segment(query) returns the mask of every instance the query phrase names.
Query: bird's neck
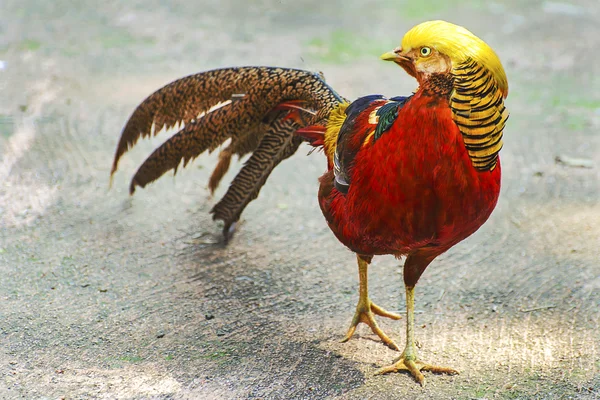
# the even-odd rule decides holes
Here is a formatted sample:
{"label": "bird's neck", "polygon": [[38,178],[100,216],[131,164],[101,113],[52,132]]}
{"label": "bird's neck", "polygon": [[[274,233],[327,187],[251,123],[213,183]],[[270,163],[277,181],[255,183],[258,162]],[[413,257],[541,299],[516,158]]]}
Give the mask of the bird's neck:
{"label": "bird's neck", "polygon": [[449,97],[454,85],[454,79],[452,73],[435,73],[431,74],[424,74],[418,77],[419,85],[419,91],[423,92],[424,95],[429,96],[436,96]]}

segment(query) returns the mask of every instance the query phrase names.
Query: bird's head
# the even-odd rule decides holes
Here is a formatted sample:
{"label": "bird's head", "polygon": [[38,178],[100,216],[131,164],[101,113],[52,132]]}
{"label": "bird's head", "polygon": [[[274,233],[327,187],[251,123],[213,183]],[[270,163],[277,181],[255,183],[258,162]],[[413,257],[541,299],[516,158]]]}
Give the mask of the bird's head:
{"label": "bird's head", "polygon": [[422,84],[431,74],[445,74],[452,73],[453,68],[471,59],[490,72],[496,81],[497,86],[506,98],[508,91],[508,84],[504,69],[498,57],[491,47],[482,40],[463,27],[444,21],[439,20],[425,22],[417,25],[407,32],[401,42],[401,46],[380,56],[384,60],[393,61],[402,67]]}

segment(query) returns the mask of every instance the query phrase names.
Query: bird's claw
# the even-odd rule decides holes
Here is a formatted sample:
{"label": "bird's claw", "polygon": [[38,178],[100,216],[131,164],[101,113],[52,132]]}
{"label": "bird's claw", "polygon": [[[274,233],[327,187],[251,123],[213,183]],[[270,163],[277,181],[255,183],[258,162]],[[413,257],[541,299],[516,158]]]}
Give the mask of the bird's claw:
{"label": "bird's claw", "polygon": [[237,225],[237,221],[235,221],[229,224],[226,223],[224,226],[223,231],[222,230],[224,241],[224,243],[226,246],[233,237],[235,233]]}
{"label": "bird's claw", "polygon": [[396,343],[383,332],[379,327],[374,317],[376,315],[396,320],[401,319],[400,315],[388,311],[376,305],[368,299],[365,301],[359,301],[356,311],[349,329],[342,342],[348,341],[354,333],[358,324],[363,323],[367,324],[376,335],[391,349],[399,351],[399,348]]}
{"label": "bird's claw", "polygon": [[429,371],[435,373],[453,375],[460,374],[457,370],[451,368],[438,366],[427,364],[418,360],[406,359],[402,355],[394,364],[381,368],[376,371],[375,375],[379,375],[393,372],[404,371],[408,371],[422,387],[425,383],[425,379],[421,371]]}

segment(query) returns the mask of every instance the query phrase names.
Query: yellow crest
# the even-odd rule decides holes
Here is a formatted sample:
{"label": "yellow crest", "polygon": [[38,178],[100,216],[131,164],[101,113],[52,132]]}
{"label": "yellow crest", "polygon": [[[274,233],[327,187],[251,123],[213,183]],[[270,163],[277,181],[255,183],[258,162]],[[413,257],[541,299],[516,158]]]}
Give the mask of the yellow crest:
{"label": "yellow crest", "polygon": [[452,61],[454,65],[459,65],[471,59],[490,71],[496,82],[504,97],[508,95],[508,81],[503,67],[498,57],[491,47],[472,33],[463,27],[445,21],[438,20],[434,21],[428,21],[417,25],[407,32],[402,40],[401,46],[404,51],[408,51],[425,46],[434,48],[449,57]]}

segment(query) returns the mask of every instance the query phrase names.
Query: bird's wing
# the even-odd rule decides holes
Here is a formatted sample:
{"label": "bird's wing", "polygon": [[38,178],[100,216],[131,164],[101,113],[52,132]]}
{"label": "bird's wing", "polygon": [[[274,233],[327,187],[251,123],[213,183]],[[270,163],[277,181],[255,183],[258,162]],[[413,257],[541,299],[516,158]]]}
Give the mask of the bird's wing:
{"label": "bird's wing", "polygon": [[338,134],[333,163],[334,175],[334,185],[339,192],[347,194],[351,183],[352,169],[356,155],[363,146],[371,145],[381,137],[392,125],[396,119],[400,109],[410,97],[396,97],[388,99],[380,95],[372,95],[357,99],[346,108],[346,118],[343,123]]}
{"label": "bird's wing", "polygon": [[[294,153],[299,144],[299,139],[293,139],[294,130],[303,125],[325,124],[329,114],[344,100],[327,85],[320,74],[301,70],[270,67],[241,67],[214,70],[189,76],[170,83],[149,96],[135,110],[124,128],[116,150],[110,177],[116,172],[120,158],[142,137],[158,134],[161,130],[183,125],[181,129],[152,153],[139,168],[130,185],[130,192],[155,180],[171,169],[176,171],[182,160],[184,165],[207,150],[212,151],[231,138],[231,143],[224,151],[211,178],[210,187],[214,190],[228,168],[231,155],[253,153],[231,185],[225,196],[213,209],[213,218],[223,220],[227,229],[236,221],[247,204],[256,197],[273,168],[280,162]],[[299,111],[294,118],[288,118],[291,106],[278,108],[282,104],[293,104]]]}

